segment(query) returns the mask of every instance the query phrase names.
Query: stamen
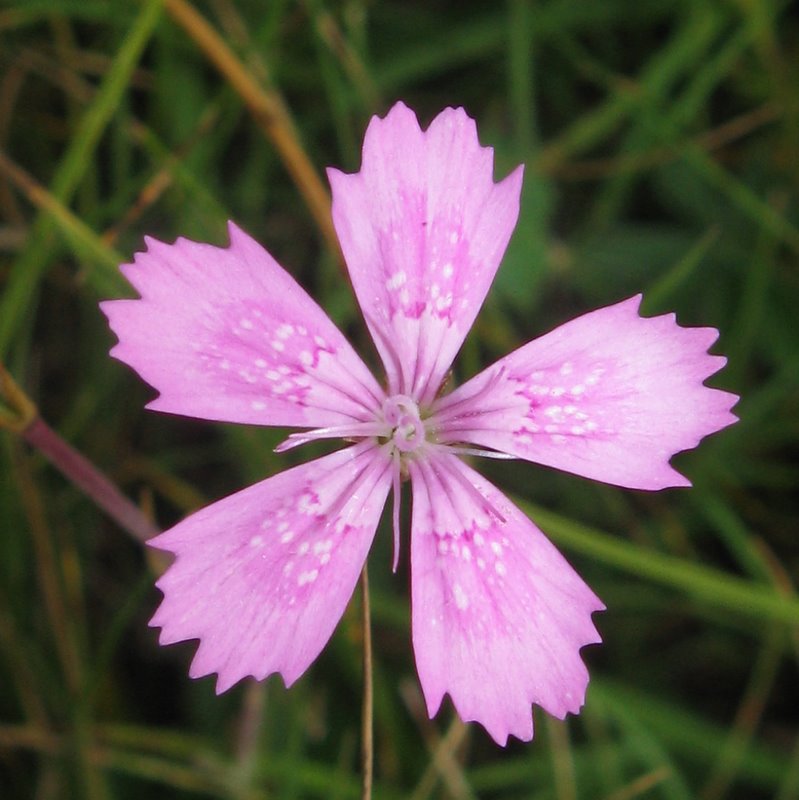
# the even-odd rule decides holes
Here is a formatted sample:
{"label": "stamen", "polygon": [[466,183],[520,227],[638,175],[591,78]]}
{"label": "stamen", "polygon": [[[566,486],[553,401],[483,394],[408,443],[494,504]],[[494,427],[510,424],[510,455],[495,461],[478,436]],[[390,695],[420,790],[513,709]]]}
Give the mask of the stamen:
{"label": "stamen", "polygon": [[445,448],[449,452],[461,455],[467,455],[491,458],[499,460],[513,460],[518,457],[501,451],[447,444],[443,445],[438,445]]}
{"label": "stamen", "polygon": [[399,452],[395,449],[393,452],[393,478],[392,482],[393,494],[392,523],[393,521],[393,543],[394,547],[392,571],[396,573],[399,559],[400,541],[400,530],[401,476],[401,468]]}
{"label": "stamen", "polygon": [[358,422],[344,425],[319,428],[290,434],[288,438],[274,448],[274,452],[281,453],[298,446],[314,441],[332,438],[356,438],[387,435],[386,424],[378,421],[369,421],[365,422]]}

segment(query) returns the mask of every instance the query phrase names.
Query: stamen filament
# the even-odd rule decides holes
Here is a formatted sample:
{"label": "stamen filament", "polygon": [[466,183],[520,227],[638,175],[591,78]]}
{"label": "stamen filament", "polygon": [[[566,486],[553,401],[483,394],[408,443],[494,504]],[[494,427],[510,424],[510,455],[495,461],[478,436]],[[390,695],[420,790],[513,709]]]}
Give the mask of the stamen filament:
{"label": "stamen filament", "polygon": [[393,452],[393,478],[392,482],[393,494],[392,520],[393,524],[393,543],[394,547],[393,558],[392,571],[396,573],[398,566],[400,546],[400,515],[401,493],[401,465],[399,451],[395,449]]}
{"label": "stamen filament", "polygon": [[499,451],[486,449],[446,444],[440,444],[439,446],[446,449],[448,452],[460,455],[469,455],[473,456],[491,458],[499,460],[515,460],[517,456]]}
{"label": "stamen filament", "polygon": [[384,436],[390,433],[385,423],[380,421],[366,421],[343,425],[326,427],[292,433],[288,438],[274,448],[274,452],[281,453],[298,446],[314,441],[333,438],[356,438],[376,436]]}

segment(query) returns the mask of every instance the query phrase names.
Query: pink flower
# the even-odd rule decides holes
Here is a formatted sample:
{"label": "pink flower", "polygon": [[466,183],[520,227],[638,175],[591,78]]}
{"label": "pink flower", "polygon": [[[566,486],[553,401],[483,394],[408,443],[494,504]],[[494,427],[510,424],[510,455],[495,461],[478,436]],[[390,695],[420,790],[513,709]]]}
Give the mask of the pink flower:
{"label": "pink flower", "polygon": [[292,435],[279,450],[315,439],[341,437],[349,442],[344,448],[268,479],[200,510],[151,542],[178,557],[158,583],[165,597],[151,623],[162,628],[161,643],[200,639],[190,676],[218,673],[218,693],[250,674],[259,680],[279,671],[288,687],[308,668],[329,639],[352,594],[390,490],[394,492],[395,564],[398,551],[398,498],[401,478],[410,477],[413,494],[411,533],[412,631],[418,673],[431,718],[448,692],[461,718],[480,722],[500,745],[511,735],[532,739],[532,702],[560,718],[582,706],[589,677],[578,650],[600,640],[590,615],[604,606],[535,525],[509,500],[461,459],[464,454],[518,457],[624,487],[653,490],[690,484],[667,461],[733,421],[734,396],[702,385],[726,360],[706,353],[718,334],[713,328],[681,329],[672,316],[639,317],[639,296],[582,316],[512,352],[447,395],[439,394],[448,370],[481,306],[518,218],[522,167],[494,184],[492,149],[480,147],[474,122],[460,109],[446,109],[422,132],[413,112],[401,103],[367,127],[361,172],[349,175],[330,169],[334,221],[357,297],[386,370],[386,388],[378,383],[330,319],[266,251],[231,222],[228,249],[178,239],[173,246],[149,239],[147,250],[121,269],[142,298],[102,304],[119,341],[112,352],[161,392],[148,408],[207,419],[309,429]]}

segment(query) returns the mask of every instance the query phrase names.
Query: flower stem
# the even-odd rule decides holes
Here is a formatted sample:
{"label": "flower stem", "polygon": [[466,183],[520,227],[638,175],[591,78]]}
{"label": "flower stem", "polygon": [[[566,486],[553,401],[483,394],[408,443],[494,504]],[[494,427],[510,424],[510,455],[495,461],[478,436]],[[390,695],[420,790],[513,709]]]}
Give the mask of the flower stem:
{"label": "flower stem", "polygon": [[365,563],[361,575],[362,609],[363,646],[363,696],[362,719],[362,800],[371,800],[372,794],[373,772],[373,696],[372,653],[368,572]]}
{"label": "flower stem", "polygon": [[42,420],[34,402],[14,380],[0,361],[0,429],[4,428],[22,437],[28,444],[37,449],[87,496],[125,530],[142,543],[161,532],[137,506],[124,496],[116,486],[84,456],[72,447]]}
{"label": "flower stem", "polygon": [[84,456],[76,450],[63,439],[38,416],[21,432],[22,438],[37,449],[87,496],[119,525],[137,539],[143,542],[159,533],[157,528],[136,505],[123,495],[117,487]]}

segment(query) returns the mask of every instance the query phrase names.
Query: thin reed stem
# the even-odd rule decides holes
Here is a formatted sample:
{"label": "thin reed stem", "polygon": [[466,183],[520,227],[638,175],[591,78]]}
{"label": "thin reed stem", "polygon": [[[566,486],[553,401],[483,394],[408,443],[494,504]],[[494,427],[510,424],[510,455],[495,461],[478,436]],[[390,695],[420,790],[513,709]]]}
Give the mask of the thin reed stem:
{"label": "thin reed stem", "polygon": [[238,94],[250,111],[258,125],[272,143],[304,199],[331,252],[341,261],[341,254],[330,211],[330,196],[300,141],[299,135],[281,95],[273,87],[263,87],[237,57],[222,37],[187,0],[165,0],[166,10],[193,40]]}
{"label": "thin reed stem", "polygon": [[362,607],[363,648],[363,692],[362,727],[362,800],[371,800],[373,779],[373,699],[372,650],[368,571],[365,563],[361,575]]}

